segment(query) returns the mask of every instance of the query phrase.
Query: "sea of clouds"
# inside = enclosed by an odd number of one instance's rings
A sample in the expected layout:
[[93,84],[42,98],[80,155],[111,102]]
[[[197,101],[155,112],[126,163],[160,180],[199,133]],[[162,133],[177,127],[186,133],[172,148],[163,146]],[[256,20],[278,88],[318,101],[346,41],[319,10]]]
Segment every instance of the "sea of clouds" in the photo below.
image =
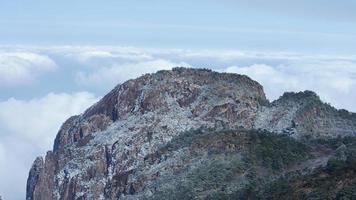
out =
[[0,46],[0,194],[6,199],[23,199],[25,194],[26,180],[32,161],[39,155],[44,155],[46,151],[52,148],[54,138],[61,124],[70,116],[81,113],[118,84],[146,73],[151,73],[164,69],[170,69],[177,66],[207,68],[222,72],[246,74],[263,85],[267,96],[270,100],[274,100],[280,96],[286,91],[293,91],[312,90],[318,93],[322,100],[340,108],[356,112],[356,56],[348,55],[306,55],[294,53],[278,52],[274,53],[231,50],[213,50],[157,49],[126,47],[98,46],[51,46],[47,47],[23,46]]

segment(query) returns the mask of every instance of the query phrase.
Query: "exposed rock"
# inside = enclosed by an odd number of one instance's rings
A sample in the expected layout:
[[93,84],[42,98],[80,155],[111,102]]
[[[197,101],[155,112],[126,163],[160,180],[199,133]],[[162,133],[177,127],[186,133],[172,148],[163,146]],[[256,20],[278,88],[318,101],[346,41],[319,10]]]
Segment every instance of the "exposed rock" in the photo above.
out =
[[42,157],[38,157],[34,162],[29,173],[29,177],[27,181],[27,187],[26,191],[27,191],[26,199],[33,199],[34,197],[35,189],[38,188],[37,185],[39,182],[40,174],[41,176],[44,166],[44,162]]
[[[238,130],[265,129],[272,132],[289,134],[296,138],[310,137],[315,138],[322,138],[352,135],[356,135],[356,115],[337,110],[321,102],[314,92],[285,93],[279,100],[269,103],[265,96],[262,86],[246,76],[234,74],[212,72],[212,70],[177,68],[170,71],[160,71],[154,74],[148,74],[119,85],[102,99],[79,116],[73,116],[63,124],[56,137],[53,150],[48,152],[44,162],[42,158],[37,158],[30,171],[27,186],[27,199],[140,199],[152,196],[156,191],[162,191],[162,187],[172,187],[162,183],[161,177],[170,177],[174,174],[188,174],[183,170],[192,170],[202,162],[208,162],[210,148],[234,152],[233,160],[240,162],[242,158],[241,154],[245,144],[242,139],[246,136],[237,137],[241,140],[238,144],[216,138],[216,143],[213,138],[204,149],[205,143],[191,144],[167,153],[164,149],[173,139],[190,130],[207,129],[216,131],[227,130]],[[227,158],[220,154],[215,158],[224,163]],[[245,176],[240,176],[242,185]]]
[[258,116],[255,122],[254,128],[259,129],[265,129],[272,132],[283,133],[291,135],[298,138],[303,137],[311,137],[315,138],[324,137],[332,137],[352,135],[356,135],[356,115],[343,110],[337,110],[329,105],[322,102],[314,92],[308,91],[295,93],[286,93],[279,99],[273,102],[269,105],[259,110]]

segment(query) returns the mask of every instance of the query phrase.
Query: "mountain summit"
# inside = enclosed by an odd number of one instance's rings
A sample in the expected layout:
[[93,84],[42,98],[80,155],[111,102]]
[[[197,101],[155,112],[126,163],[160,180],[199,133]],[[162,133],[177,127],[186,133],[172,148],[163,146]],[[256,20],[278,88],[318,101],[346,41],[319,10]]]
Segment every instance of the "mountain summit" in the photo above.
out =
[[[270,199],[283,197],[283,192],[275,194],[269,187],[292,172],[298,173],[293,180],[289,179],[288,186],[295,185],[290,194],[298,198],[303,198],[320,189],[309,186],[304,190],[293,191],[301,187],[298,181],[304,180],[304,175],[322,173],[336,161],[353,166],[349,161],[353,159],[351,151],[356,131],[356,115],[343,110],[338,110],[320,101],[319,97],[313,92],[286,93],[276,101],[270,102],[266,99],[262,85],[243,75],[215,72],[205,69],[174,68],[174,69],[145,75],[119,85],[81,115],[71,117],[62,125],[55,139],[53,150],[48,152],[44,160],[41,156],[35,160],[29,173],[26,200],[55,199],[212,199],[267,198],[271,195]],[[349,174],[346,183],[330,192],[330,196],[339,194],[355,184],[354,174]]]

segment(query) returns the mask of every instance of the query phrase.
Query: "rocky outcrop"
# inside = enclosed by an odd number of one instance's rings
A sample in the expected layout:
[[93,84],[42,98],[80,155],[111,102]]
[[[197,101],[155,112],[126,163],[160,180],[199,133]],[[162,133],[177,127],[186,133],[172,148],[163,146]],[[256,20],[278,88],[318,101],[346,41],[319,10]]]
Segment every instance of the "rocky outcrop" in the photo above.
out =
[[343,110],[338,110],[327,104],[323,103],[315,93],[311,91],[304,91],[306,92],[292,93],[286,93],[277,100],[266,106],[261,108],[258,113],[258,117],[255,122],[254,128],[259,129],[265,129],[271,132],[274,132],[288,134],[296,138],[307,137],[317,138],[324,137],[332,137],[352,135],[356,135],[356,114]]
[[35,189],[39,187],[36,187],[36,186],[39,182],[39,177],[43,170],[44,162],[42,157],[38,157],[34,162],[30,170],[29,175],[27,182],[27,185],[26,192],[27,190],[26,199],[32,199],[33,195],[34,197]]
[[[79,116],[74,116],[70,118],[63,124],[56,137],[53,150],[48,152],[45,159],[37,158],[30,170],[27,187],[27,199],[142,199],[151,197],[162,186],[160,177],[172,177],[168,175],[183,173],[187,166],[194,168],[196,162],[202,162],[202,158],[207,155],[203,147],[195,157],[191,148],[202,148],[197,146],[182,147],[169,154],[162,153],[162,148],[186,131],[203,129],[216,131],[229,130],[241,130],[264,129],[272,132],[289,134],[296,138],[311,137],[319,138],[355,135],[356,125],[356,115],[343,111],[339,111],[321,102],[313,92],[293,93],[287,93],[275,102],[269,103],[265,96],[262,86],[246,76],[235,74],[219,73],[204,69],[196,69],[176,68],[170,71],[160,71],[154,74],[148,74],[119,85],[102,99]],[[230,147],[236,150],[236,159],[239,160],[238,145]]]

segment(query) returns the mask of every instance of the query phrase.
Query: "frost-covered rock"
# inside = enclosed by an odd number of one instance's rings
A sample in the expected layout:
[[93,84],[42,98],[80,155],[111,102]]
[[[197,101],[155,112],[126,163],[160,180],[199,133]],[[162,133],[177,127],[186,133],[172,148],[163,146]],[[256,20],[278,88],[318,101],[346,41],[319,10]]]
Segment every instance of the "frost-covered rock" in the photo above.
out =
[[[152,74],[148,74],[121,84],[116,87],[100,101],[85,111],[82,115],[69,118],[62,126],[56,137],[53,150],[48,152],[45,159],[37,158],[30,170],[27,187],[27,199],[134,199],[148,197],[154,193],[160,185],[168,186],[159,183],[161,176],[169,177],[189,164],[193,170],[195,163],[204,162],[200,159],[196,159],[188,148],[179,149],[165,157],[160,157],[157,153],[174,138],[185,132],[202,128],[215,130],[236,129],[265,129],[273,132],[290,134],[298,138],[305,136],[312,137],[332,137],[348,135],[355,135],[356,125],[355,115],[336,110],[328,105],[321,103],[318,97],[312,92],[294,93],[285,94],[277,101],[269,103],[265,96],[262,86],[246,76],[235,74],[219,73],[204,69],[196,69],[176,68],[169,71],[162,71]],[[158,156],[152,160],[152,155]],[[238,154],[236,160],[240,159]]]
[[273,132],[288,134],[295,138],[308,137],[314,138],[327,137],[331,138],[339,136],[356,135],[356,114],[348,112],[344,110],[337,110],[329,105],[322,102],[314,92],[308,91],[295,93],[286,93],[281,97],[267,106],[263,107],[259,110],[257,118],[254,125],[254,128],[259,129],[264,129]]

